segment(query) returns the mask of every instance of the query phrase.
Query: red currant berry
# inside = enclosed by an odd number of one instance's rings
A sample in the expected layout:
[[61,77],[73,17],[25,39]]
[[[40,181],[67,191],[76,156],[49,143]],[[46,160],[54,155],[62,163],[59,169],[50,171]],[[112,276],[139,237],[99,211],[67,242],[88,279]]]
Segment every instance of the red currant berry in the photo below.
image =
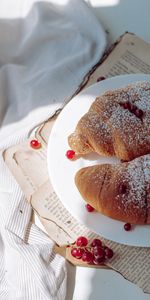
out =
[[95,258],[99,258],[97,257],[101,258],[104,258],[105,256],[105,252],[103,248],[99,246],[95,246],[94,249],[93,253]]
[[131,105],[129,101],[125,102],[123,104],[124,109],[129,109],[130,110]]
[[72,248],[71,251],[72,256],[75,257],[76,257],[77,252],[78,248]]
[[123,183],[119,186],[119,194],[125,194],[127,190],[127,185]]
[[92,247],[99,246],[101,247],[102,245],[102,241],[99,239],[94,239],[91,244]]
[[89,263],[93,262],[93,254],[91,252],[87,251],[83,253],[82,258],[83,261]]
[[135,105],[131,103],[130,106],[130,110],[129,108],[130,112],[135,113],[136,109],[136,106]]
[[105,258],[104,257],[100,258],[101,257],[95,258],[94,256],[93,262],[95,265],[99,265],[103,263],[101,262],[104,262]]
[[102,76],[101,76],[97,78],[97,82],[99,82],[106,79],[106,77]]
[[135,113],[136,117],[141,118],[143,117],[143,111],[140,109],[136,108]]
[[131,229],[131,224],[130,223],[126,223],[125,225],[124,223],[124,228],[126,231],[130,231]]
[[90,204],[86,204],[85,206],[88,212],[93,212],[94,210],[94,209]]
[[30,146],[35,149],[39,149],[41,147],[41,143],[37,140],[31,140],[30,142]]
[[114,254],[112,249],[111,249],[107,247],[105,250],[105,254],[106,258],[110,259],[111,258],[112,258]]
[[105,250],[109,248],[110,247],[104,246],[103,247],[104,251]]
[[81,258],[84,253],[85,252],[83,248],[78,248],[78,249],[77,253],[76,258]]
[[86,247],[88,243],[88,241],[86,237],[82,236],[78,237],[78,238],[76,242],[77,246],[81,247],[85,246]]
[[126,102],[122,104],[122,105],[124,109],[128,109],[128,103]]
[[73,256],[78,259],[80,259],[84,253],[84,249],[80,248],[72,248],[71,252],[72,256]]
[[75,155],[75,151],[71,150],[67,150],[66,155],[67,158],[69,159],[73,159]]

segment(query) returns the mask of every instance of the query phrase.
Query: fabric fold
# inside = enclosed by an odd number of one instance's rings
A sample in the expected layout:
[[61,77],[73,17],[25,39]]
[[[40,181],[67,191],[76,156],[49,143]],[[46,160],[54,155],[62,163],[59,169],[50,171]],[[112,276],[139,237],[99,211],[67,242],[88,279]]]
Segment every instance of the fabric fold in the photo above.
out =
[[[0,18],[0,134],[0,216],[1,220],[0,227],[0,300],[13,300],[17,299],[26,300],[41,300],[52,299],[60,300],[65,299],[66,291],[66,268],[64,258],[54,253],[53,248],[54,242],[31,222],[32,211],[19,186],[7,168],[3,160],[2,154],[5,149],[13,145],[24,142],[28,137],[33,128],[54,114],[56,110],[63,106],[65,101],[71,98],[78,89],[86,75],[100,59],[104,51],[106,44],[105,34],[100,24],[84,1],[76,0],[71,0],[62,5],[56,1],[26,1],[22,4],[21,0],[15,1],[17,17],[10,16],[12,12],[9,12],[9,17]],[[0,11],[6,11],[6,7],[11,3],[7,0],[0,3]],[[16,12],[14,6],[12,11]]]

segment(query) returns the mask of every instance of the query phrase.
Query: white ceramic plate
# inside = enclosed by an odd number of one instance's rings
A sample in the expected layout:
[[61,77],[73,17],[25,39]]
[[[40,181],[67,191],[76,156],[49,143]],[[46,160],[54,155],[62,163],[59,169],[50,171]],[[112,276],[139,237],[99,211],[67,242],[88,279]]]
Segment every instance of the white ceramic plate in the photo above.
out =
[[141,81],[145,80],[150,81],[150,75],[140,74],[133,74],[129,75],[123,75],[104,80],[84,90],[69,102],[60,114],[55,123],[48,144],[48,151],[47,155],[49,176],[55,191],[65,207],[79,222],[84,224],[91,230],[104,237],[113,241],[134,246],[146,247],[150,245],[150,225],[136,226],[130,232],[126,232],[123,228],[124,222],[116,221],[97,212],[88,213],[85,208],[85,201],[83,200],[74,183],[74,178],[75,174],[80,168],[98,163],[108,163],[106,162],[114,163],[119,160],[110,158],[103,157],[96,154],[91,154],[74,161],[71,161],[66,158],[65,153],[69,148],[67,140],[69,134],[73,132],[79,119],[80,119],[83,114],[87,112],[92,102],[95,100],[96,96],[100,95],[108,90],[122,87],[132,82]]

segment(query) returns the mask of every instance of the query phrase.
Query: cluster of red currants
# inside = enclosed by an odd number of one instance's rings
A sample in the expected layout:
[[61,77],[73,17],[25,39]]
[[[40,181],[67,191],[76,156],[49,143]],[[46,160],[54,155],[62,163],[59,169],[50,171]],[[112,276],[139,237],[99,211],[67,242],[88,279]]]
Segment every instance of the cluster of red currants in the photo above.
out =
[[102,244],[102,241],[99,239],[93,239],[93,240],[89,245],[89,242],[87,238],[83,236],[80,236],[76,241],[76,245],[75,245],[72,247],[71,252],[72,256],[78,259],[80,259],[84,262],[88,263],[89,264],[99,265],[105,262],[107,258],[108,259],[110,259],[113,257],[113,253],[114,254],[112,249]]

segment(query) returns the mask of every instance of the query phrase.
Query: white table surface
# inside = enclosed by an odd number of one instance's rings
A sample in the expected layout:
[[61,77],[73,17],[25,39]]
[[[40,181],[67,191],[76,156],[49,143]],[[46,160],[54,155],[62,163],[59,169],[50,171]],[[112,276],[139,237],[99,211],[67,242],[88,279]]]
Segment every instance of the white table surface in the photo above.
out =
[[[150,294],[144,294],[142,290],[137,286],[124,279],[121,275],[114,271],[97,269],[85,268],[77,267],[76,270],[72,266],[68,264],[68,291],[67,300],[129,300],[150,300]],[[126,31],[132,32],[145,40],[145,41],[150,42],[150,0],[90,0],[86,2],[89,2],[92,6],[94,12],[101,22],[104,28],[109,31],[108,38],[109,43],[114,41],[122,34]]]

